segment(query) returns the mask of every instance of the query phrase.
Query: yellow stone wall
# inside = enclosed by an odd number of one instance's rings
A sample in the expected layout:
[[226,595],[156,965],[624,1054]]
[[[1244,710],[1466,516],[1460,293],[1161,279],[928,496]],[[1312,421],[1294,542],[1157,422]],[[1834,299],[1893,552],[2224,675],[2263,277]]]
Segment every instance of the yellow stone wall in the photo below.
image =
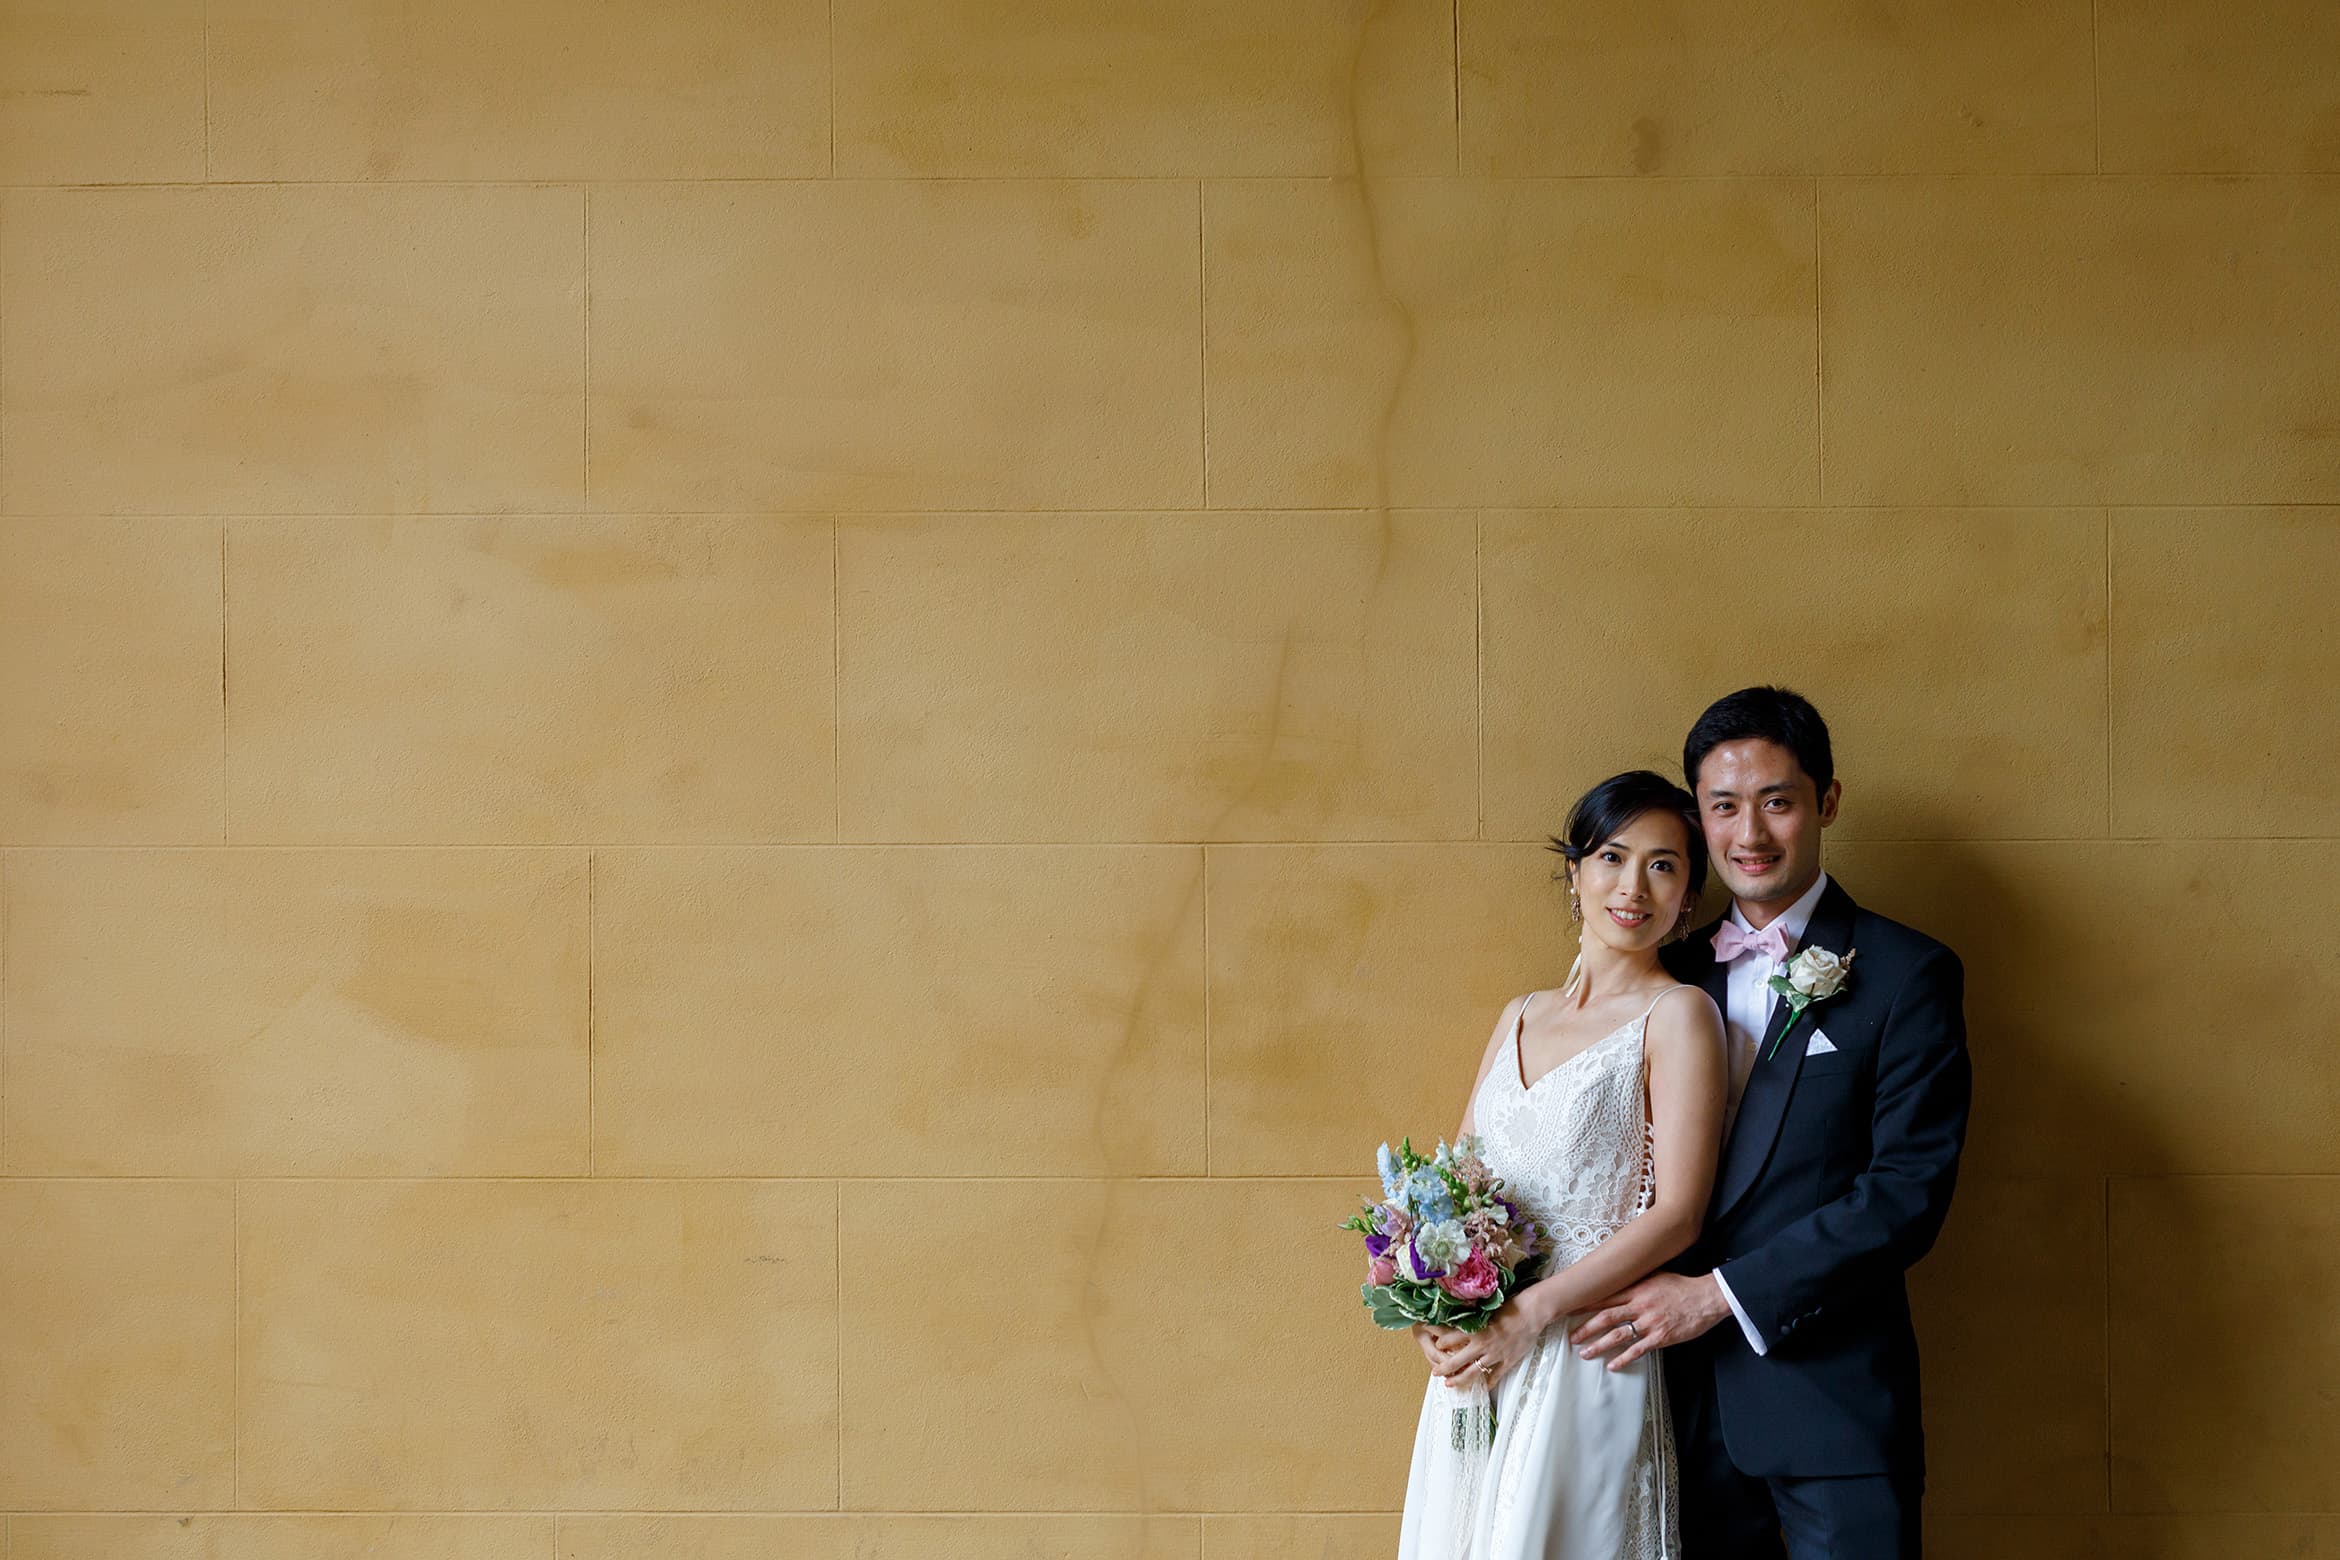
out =
[[1705,699],[1759,679],[1801,687],[1832,717],[1847,789],[1831,870],[1966,955],[1979,1094],[1965,1182],[1941,1249],[1919,1271],[1938,1556],[2340,1556],[2340,896],[2340,12],[2322,0],[1382,0],[0,0],[0,1520],[6,1560],[1361,1559],[1390,1551],[1423,1369],[1360,1315],[1347,1213],[1382,1137],[1447,1133],[1499,1006],[1568,962],[1545,836],[1589,780],[1670,759]]

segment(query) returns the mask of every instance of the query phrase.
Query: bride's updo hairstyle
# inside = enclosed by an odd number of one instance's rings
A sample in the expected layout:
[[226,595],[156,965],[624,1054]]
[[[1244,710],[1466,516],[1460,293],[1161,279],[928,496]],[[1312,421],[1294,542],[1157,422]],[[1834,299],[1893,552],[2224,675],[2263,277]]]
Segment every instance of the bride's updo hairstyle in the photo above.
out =
[[[1646,813],[1661,812],[1680,819],[1687,839],[1685,918],[1688,922],[1707,877],[1709,856],[1694,795],[1660,774],[1646,770],[1632,770],[1612,776],[1589,789],[1572,807],[1562,836],[1552,836],[1548,847],[1573,864],[1583,860]],[[1566,868],[1554,874],[1555,880],[1566,880]]]

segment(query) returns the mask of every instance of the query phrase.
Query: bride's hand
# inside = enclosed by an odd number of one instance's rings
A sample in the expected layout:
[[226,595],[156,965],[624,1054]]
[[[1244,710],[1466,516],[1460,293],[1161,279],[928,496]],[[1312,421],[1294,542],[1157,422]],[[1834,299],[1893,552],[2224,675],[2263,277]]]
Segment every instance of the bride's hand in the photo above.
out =
[[1410,1328],[1426,1359],[1436,1372],[1448,1356],[1448,1352],[1470,1336],[1456,1329],[1424,1323],[1416,1323]]
[[1433,1359],[1433,1372],[1457,1388],[1470,1385],[1470,1376],[1487,1366],[1484,1382],[1491,1387],[1527,1354],[1534,1343],[1537,1330],[1521,1306],[1508,1303],[1497,1311],[1493,1319],[1475,1333],[1461,1333],[1452,1329],[1440,1329],[1461,1341]]

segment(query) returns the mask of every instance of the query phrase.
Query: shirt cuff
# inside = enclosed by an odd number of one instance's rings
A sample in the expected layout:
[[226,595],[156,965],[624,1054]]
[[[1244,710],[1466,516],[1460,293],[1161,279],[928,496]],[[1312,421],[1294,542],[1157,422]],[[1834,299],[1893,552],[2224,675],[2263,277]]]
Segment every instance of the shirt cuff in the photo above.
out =
[[1767,1353],[1767,1346],[1718,1268],[1711,1274],[1720,1289],[1732,1314],[1740,1326],[1751,1348],[1759,1356]]

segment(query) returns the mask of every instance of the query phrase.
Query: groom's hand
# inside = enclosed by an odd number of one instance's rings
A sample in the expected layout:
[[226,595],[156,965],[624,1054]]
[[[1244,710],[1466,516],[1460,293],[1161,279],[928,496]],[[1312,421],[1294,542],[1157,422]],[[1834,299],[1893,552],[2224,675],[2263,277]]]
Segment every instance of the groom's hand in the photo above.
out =
[[1618,1371],[1653,1349],[1685,1342],[1700,1336],[1731,1314],[1717,1280],[1710,1274],[1695,1278],[1660,1272],[1609,1298],[1570,1334],[1585,1360],[1609,1356],[1608,1369]]

